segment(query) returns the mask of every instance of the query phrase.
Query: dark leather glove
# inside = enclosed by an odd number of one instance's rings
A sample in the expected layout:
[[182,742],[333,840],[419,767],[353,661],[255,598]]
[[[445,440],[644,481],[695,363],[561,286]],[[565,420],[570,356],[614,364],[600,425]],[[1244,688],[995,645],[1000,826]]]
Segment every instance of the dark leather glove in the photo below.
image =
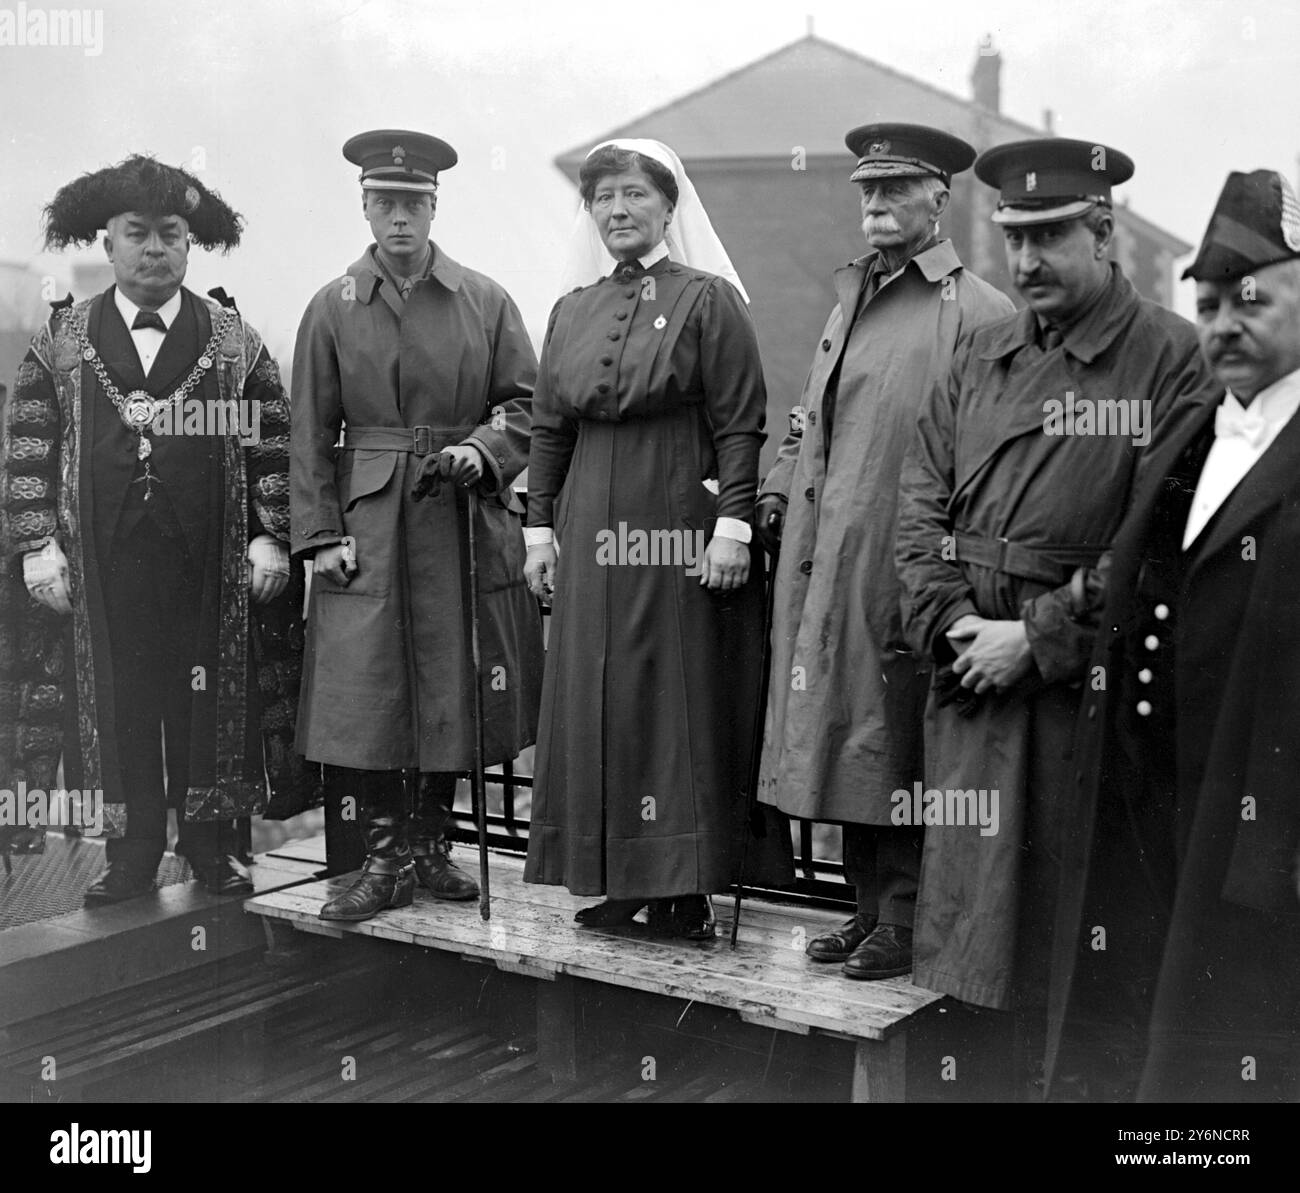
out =
[[963,687],[961,681],[962,677],[954,671],[952,665],[946,665],[936,669],[934,681],[937,708],[955,704],[958,715],[964,719],[968,719],[974,716],[983,700],[983,695],[970,688]]
[[411,492],[413,500],[419,501],[438,491],[442,483],[452,481],[455,464],[454,458],[448,452],[441,452],[434,455],[427,455],[420,459]]
[[777,494],[768,493],[760,496],[756,503],[754,519],[754,530],[765,550],[771,555],[776,555],[779,551],[782,535],[787,502],[785,498]]

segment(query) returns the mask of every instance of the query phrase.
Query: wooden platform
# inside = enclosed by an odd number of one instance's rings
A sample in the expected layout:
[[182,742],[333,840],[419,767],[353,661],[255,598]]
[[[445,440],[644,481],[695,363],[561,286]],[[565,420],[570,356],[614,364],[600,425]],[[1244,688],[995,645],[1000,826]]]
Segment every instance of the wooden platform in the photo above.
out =
[[492,860],[492,919],[482,922],[475,903],[445,903],[421,893],[412,907],[389,911],[358,925],[321,921],[317,914],[322,903],[348,884],[346,879],[308,882],[258,895],[245,902],[245,910],[305,932],[339,938],[359,935],[449,952],[539,980],[537,1040],[543,1061],[558,1078],[572,1077],[578,1064],[582,989],[591,982],[706,1004],[735,1012],[745,1023],[802,1035],[820,1033],[857,1044],[852,1095],[858,1101],[903,1101],[905,1093],[906,1031],[912,1018],[939,1001],[941,996],[912,986],[905,977],[872,983],[845,980],[838,965],[816,965],[803,954],[807,940],[842,921],[839,915],[805,907],[750,901],[745,906],[738,948],[730,950],[731,899],[714,898],[719,920],[717,941],[698,944],[653,936],[641,925],[611,931],[577,927],[572,914],[594,900],[576,898],[561,888],[524,885],[520,857],[495,853]]
[[[266,932],[243,912],[238,899],[212,897],[195,881],[185,881],[116,904],[73,911],[0,931],[0,1031],[7,1025],[242,953],[260,953],[266,948]],[[250,871],[257,893],[312,879],[321,867],[312,845],[259,856]],[[79,902],[84,888],[75,892]]]

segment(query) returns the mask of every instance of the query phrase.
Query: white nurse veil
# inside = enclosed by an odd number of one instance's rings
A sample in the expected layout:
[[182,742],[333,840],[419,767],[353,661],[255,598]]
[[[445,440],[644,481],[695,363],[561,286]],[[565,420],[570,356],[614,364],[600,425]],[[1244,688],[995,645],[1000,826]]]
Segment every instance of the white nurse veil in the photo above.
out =
[[[606,145],[629,150],[653,159],[672,171],[680,193],[666,235],[666,243],[671,259],[683,265],[721,276],[731,283],[748,304],[749,298],[721,241],[715,231],[704,207],[678,156],[666,144],[650,139],[616,139],[593,146],[592,153]],[[561,295],[575,288],[590,285],[613,270],[616,264],[601,240],[592,217],[579,198],[562,277]]]

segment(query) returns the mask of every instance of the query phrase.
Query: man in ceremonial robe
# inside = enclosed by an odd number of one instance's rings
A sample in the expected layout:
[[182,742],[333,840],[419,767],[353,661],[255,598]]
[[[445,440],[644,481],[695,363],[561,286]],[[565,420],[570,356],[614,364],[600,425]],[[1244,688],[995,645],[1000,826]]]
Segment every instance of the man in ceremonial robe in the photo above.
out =
[[179,814],[178,850],[214,894],[252,893],[233,821],[259,810],[268,790],[304,802],[313,794],[312,776],[290,748],[302,644],[288,567],[288,404],[275,363],[231,303],[197,296],[183,287],[190,242],[227,251],[240,240],[241,218],[195,176],[137,155],[62,187],[45,212],[48,246],[92,242],[102,228],[116,283],[91,301],[58,303],[21,364],[5,421],[2,452],[6,581],[4,662],[16,712],[14,735],[6,744],[15,775],[32,787],[53,788],[61,758],[66,789],[103,794],[108,865],[86,896],[87,903],[113,902],[149,891],[165,845],[169,805]]
[[320,912],[324,918],[358,920],[412,901],[417,880],[437,899],[468,900],[478,897],[478,883],[452,863],[449,824],[457,776],[473,767],[475,733],[466,511],[471,488],[478,552],[485,764],[509,761],[534,740],[543,660],[539,612],[523,581],[522,509],[510,486],[527,461],[536,357],[516,306],[501,285],[453,260],[429,239],[440,172],[454,166],[458,155],[445,141],[419,132],[380,130],[351,137],[342,152],[361,169],[362,207],[376,241],[350,267],[313,297],[299,327],[293,372],[292,489],[293,552],[313,563],[298,747],[308,759],[324,763],[331,794],[354,797],[367,847],[363,874]]
[[1059,1074],[1092,1078],[1091,1092],[1154,1101],[1295,1101],[1300,1095],[1300,805],[1295,792],[1300,766],[1300,638],[1296,618],[1300,555],[1300,241],[1300,205],[1282,174],[1258,170],[1229,175],[1198,254],[1183,276],[1197,281],[1197,334],[1217,385],[1147,464],[1109,562],[1094,665],[1107,683],[1087,693],[1080,732],[1053,966],[1049,1066]]
[[1132,161],[1114,149],[1081,141],[1040,139],[994,147],[976,160],[976,175],[1002,192],[993,219],[1003,230],[1010,273],[1028,308],[967,336],[956,354],[947,384],[938,386],[925,406],[902,479],[897,554],[907,637],[937,668],[926,728],[926,774],[921,800],[902,792],[899,815],[914,819],[921,804],[926,833],[917,915],[915,983],[981,1007],[1020,1011],[1026,1033],[1041,1040],[1063,814],[1074,793],[1070,745],[1094,633],[1085,620],[1087,579],[1120,524],[1141,455],[1183,399],[1198,393],[1208,380],[1191,324],[1139,296],[1109,255],[1113,236],[1112,187],[1132,176]]
[[857,913],[837,931],[813,939],[805,950],[814,961],[843,963],[845,977],[870,980],[909,970],[922,829],[891,823],[891,792],[922,777],[922,718],[929,685],[929,665],[903,642],[894,554],[899,469],[923,398],[948,371],[959,336],[1014,309],[1009,299],[963,267],[950,241],[938,234],[952,175],[970,167],[976,152],[960,139],[919,125],[871,124],[852,130],[845,140],[859,160],[850,180],[860,186],[863,230],[872,252],[835,272],[839,301],[823,332],[790,430],[760,491],[756,525],[780,541],[772,633],[772,673],[759,798],[793,816],[842,824],[844,868],[856,898]]

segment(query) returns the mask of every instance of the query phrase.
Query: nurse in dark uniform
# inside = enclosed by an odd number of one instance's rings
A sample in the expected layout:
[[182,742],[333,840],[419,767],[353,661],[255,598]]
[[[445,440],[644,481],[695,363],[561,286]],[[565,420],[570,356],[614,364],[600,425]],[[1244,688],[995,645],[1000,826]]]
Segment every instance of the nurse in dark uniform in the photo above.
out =
[[[675,154],[657,141],[624,141],[597,146],[579,172],[583,211],[569,262],[570,280],[581,284],[558,302],[550,317],[536,391],[530,455],[526,577],[536,596],[554,601],[542,699],[526,880],[606,899],[576,916],[584,925],[608,927],[629,923],[646,907],[652,929],[699,941],[716,934],[709,894],[725,890],[736,878],[761,635],[761,557],[749,543],[766,398],[756,339],[741,286]],[[749,880],[778,885],[790,879],[789,834],[775,824],[752,847]]]

